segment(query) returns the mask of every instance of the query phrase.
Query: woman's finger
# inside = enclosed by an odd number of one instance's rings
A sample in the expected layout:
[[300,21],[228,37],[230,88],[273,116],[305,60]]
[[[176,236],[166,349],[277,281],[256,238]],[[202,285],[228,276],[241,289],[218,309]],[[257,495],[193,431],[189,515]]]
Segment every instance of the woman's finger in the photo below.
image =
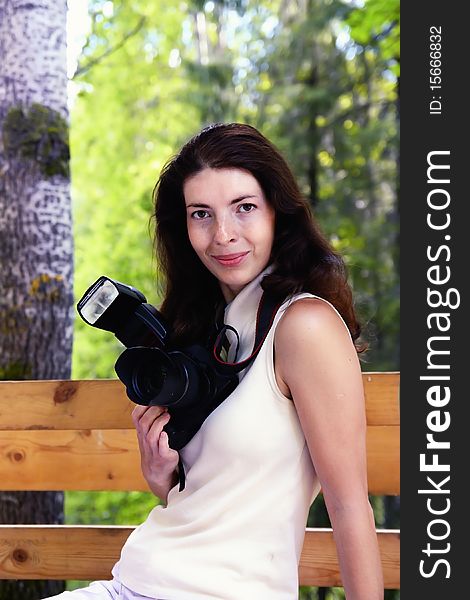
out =
[[[167,407],[154,406],[148,407],[147,406],[141,407],[139,406],[134,409],[133,414],[133,418],[136,428],[140,429],[142,433],[147,434],[150,429],[155,421],[163,415],[167,413]],[[136,408],[143,408],[143,410],[136,410]]]
[[152,444],[158,450],[159,437],[165,425],[169,422],[170,418],[170,413],[166,412],[154,420],[149,429],[147,433],[147,438],[150,444]]
[[169,439],[168,434],[164,431],[162,431],[159,438],[158,449],[159,454],[163,459],[167,460],[171,458],[176,459],[179,457],[178,452],[169,446]]
[[169,437],[166,431],[162,430],[162,431],[159,438],[158,444],[158,448],[159,454],[165,457],[171,454],[172,450],[169,445]]
[[169,440],[168,435],[163,429],[159,437],[158,444],[158,448],[159,454],[163,457],[167,456],[169,449]]
[[135,425],[137,424],[141,417],[145,412],[148,407],[136,404],[132,411],[132,418]]

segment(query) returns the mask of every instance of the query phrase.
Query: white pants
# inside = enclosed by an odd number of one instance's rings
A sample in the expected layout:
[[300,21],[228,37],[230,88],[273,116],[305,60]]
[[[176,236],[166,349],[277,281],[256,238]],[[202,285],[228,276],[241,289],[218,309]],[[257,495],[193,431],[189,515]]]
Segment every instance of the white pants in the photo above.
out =
[[84,588],[71,591],[67,591],[55,596],[43,599],[44,600],[132,600],[157,600],[133,592],[127,588],[115,579],[108,581],[96,581]]

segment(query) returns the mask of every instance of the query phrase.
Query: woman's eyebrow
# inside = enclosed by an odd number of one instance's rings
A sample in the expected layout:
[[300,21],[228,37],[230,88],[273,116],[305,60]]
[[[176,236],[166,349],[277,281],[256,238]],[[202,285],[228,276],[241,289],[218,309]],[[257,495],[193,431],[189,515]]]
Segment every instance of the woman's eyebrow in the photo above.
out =
[[[252,198],[257,198],[258,196],[254,194],[245,194],[247,195],[242,195],[230,201],[230,205],[232,205],[244,200]],[[191,203],[186,205],[186,209],[191,207],[208,209],[212,207],[211,206],[203,203],[197,203]]]

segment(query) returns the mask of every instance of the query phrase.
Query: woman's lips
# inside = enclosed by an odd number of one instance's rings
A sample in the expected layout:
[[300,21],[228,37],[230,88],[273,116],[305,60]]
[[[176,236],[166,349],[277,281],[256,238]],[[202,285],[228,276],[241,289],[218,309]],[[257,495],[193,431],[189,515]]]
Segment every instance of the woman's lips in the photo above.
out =
[[249,253],[248,251],[239,253],[222,255],[212,255],[212,257],[222,265],[227,266],[238,266]]

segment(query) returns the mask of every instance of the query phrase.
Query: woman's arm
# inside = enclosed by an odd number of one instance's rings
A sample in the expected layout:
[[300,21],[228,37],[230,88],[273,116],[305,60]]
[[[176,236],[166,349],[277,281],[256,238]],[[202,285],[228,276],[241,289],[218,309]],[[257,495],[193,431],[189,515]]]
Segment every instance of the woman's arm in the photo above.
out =
[[158,406],[145,407],[137,404],[133,411],[132,416],[136,429],[141,457],[141,464],[142,472],[152,492],[166,503],[169,491],[178,481],[178,474],[176,469],[179,459],[178,452],[169,447],[167,434],[163,431],[163,427],[169,422],[170,416],[166,409]]
[[383,579],[373,514],[368,498],[366,459],[366,425],[362,378],[357,353],[346,328],[334,310],[321,299],[301,299],[289,307],[278,325],[275,338],[276,373],[281,389],[287,386],[295,404],[322,490],[333,529],[343,584],[347,600],[383,600]]

